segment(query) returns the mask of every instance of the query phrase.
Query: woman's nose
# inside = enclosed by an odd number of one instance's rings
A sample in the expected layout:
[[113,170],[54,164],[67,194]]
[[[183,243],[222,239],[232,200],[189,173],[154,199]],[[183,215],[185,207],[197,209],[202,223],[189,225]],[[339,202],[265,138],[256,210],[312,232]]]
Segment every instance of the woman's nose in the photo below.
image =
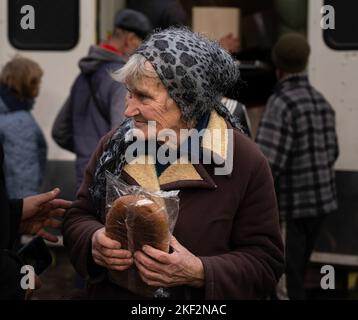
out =
[[139,114],[140,113],[138,109],[137,107],[136,109],[136,105],[133,98],[127,97],[126,100],[126,105],[125,116],[128,117],[133,117]]

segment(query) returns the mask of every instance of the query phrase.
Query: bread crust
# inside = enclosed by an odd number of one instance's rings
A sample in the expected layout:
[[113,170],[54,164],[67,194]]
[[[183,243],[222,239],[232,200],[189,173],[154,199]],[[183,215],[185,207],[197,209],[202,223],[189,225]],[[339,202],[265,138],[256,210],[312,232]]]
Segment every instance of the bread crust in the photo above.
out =
[[142,195],[126,195],[117,199],[113,202],[112,206],[107,215],[105,229],[108,237],[121,243],[122,249],[130,250],[134,252],[140,250],[146,244],[165,252],[169,252],[169,228],[168,217],[164,209],[150,199]]

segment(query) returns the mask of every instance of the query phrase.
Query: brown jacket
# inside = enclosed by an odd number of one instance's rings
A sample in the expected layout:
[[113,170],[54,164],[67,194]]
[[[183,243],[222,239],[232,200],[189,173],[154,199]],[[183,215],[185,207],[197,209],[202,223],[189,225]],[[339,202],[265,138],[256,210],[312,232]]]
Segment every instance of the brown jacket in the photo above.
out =
[[[172,289],[174,299],[257,299],[264,298],[274,291],[277,282],[283,271],[284,262],[283,255],[283,246],[279,228],[278,212],[272,177],[268,163],[256,145],[245,136],[234,130],[233,170],[230,175],[219,176],[214,174],[215,165],[172,164],[157,178],[154,165],[146,164],[126,165],[122,174],[123,180],[130,184],[138,184],[149,190],[180,190],[180,210],[174,235],[181,244],[202,260],[205,274],[205,286],[202,290],[185,287]],[[65,217],[63,233],[65,245],[69,251],[71,260],[77,271],[89,281],[88,298],[99,299],[126,299],[139,298],[125,289],[111,283],[108,279],[105,270],[95,266],[91,254],[91,237],[96,230],[103,227],[105,216],[101,221],[95,216],[88,189],[92,183],[96,163],[103,151],[105,144],[113,132],[102,139],[87,168],[84,181],[77,195],[77,199]],[[213,111],[207,129],[226,129],[228,124]],[[225,159],[227,153],[220,143],[214,141],[211,151]],[[203,146],[205,147],[205,136]]]

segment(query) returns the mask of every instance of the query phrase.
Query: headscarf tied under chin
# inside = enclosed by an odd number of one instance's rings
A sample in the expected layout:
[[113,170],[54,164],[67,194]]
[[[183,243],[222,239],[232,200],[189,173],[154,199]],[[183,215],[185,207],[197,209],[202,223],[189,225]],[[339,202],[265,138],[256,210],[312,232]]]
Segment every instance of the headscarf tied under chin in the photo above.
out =
[[[141,46],[136,53],[144,56],[152,65],[172,99],[177,103],[181,110],[182,116],[185,121],[199,121],[203,115],[215,110],[218,114],[231,123],[233,127],[240,128],[240,120],[233,116],[221,102],[222,96],[240,80],[240,73],[237,65],[228,52],[221,48],[217,43],[206,38],[185,28],[170,28],[151,35]],[[111,138],[97,164],[94,179],[94,183],[90,190],[97,212],[101,213],[106,193],[106,170],[119,177],[125,164],[125,152],[129,144],[125,139],[125,134],[129,132],[133,122],[127,119]]]

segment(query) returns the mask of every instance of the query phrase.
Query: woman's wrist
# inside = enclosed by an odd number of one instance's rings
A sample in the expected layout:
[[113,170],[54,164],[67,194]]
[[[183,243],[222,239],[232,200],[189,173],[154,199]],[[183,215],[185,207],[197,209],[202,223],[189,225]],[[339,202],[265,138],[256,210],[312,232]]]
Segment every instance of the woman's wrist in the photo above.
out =
[[190,284],[190,286],[197,288],[201,288],[204,287],[205,283],[205,276],[204,267],[202,261],[197,257],[195,257],[194,262],[192,268],[193,274],[193,278]]

